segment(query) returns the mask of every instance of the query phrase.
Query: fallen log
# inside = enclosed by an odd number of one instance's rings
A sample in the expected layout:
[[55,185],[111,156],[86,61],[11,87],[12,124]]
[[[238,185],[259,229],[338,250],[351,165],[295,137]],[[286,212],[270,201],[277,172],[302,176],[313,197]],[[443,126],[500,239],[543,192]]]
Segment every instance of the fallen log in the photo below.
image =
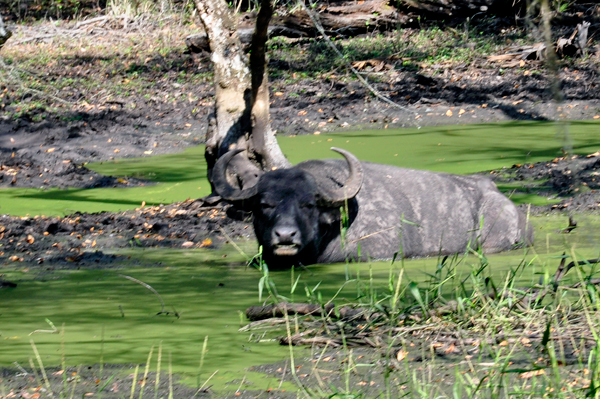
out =
[[318,304],[298,303],[293,303],[281,302],[281,303],[262,306],[253,306],[246,309],[246,317],[251,321],[255,321],[273,318],[280,318],[289,315],[324,316],[337,318],[338,314],[340,319],[347,320],[353,319],[370,320],[376,319],[384,315],[379,312],[370,312],[348,306],[343,306],[339,308],[337,312],[334,304],[327,304],[323,306]]
[[255,306],[249,307],[246,311],[246,316],[250,321],[254,321],[272,318],[278,318],[293,314],[302,315],[308,315],[323,316],[331,314],[335,307],[335,304],[329,304],[322,307],[321,305],[302,303],[291,303],[284,302],[280,303],[263,306]]
[[[369,0],[362,2],[344,2],[338,5],[332,6],[328,6],[322,5],[315,10],[318,14],[319,21],[327,33],[334,36],[341,35],[354,35],[371,31],[375,29],[384,30],[395,28],[398,26],[398,13],[396,9],[389,6],[387,0]],[[300,7],[296,12],[285,17],[282,22],[284,26],[297,31],[305,32],[311,36],[316,36],[318,32],[309,15]]]

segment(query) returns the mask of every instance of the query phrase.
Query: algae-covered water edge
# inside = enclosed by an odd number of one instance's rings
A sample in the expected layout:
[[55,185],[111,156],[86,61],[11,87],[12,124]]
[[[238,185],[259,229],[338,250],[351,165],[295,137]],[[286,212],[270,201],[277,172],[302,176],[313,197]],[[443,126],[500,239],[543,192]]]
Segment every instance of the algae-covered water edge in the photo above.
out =
[[[548,160],[563,155],[562,149],[566,147],[574,153],[581,154],[593,153],[599,149],[600,122],[575,121],[568,124],[568,136],[559,125],[548,122],[518,122],[491,124],[374,130],[291,137],[277,137],[281,147],[292,164],[309,159],[337,157],[329,148],[335,146],[350,150],[362,160],[418,169],[425,169],[465,174],[506,167],[518,164]],[[206,179],[206,169],[203,146],[189,148],[179,154],[130,159],[125,159],[86,165],[91,169],[106,175],[143,178],[158,184],[142,187],[75,190],[0,189],[0,213],[14,215],[62,215],[80,212],[120,211],[137,207],[143,202],[149,205],[165,204],[192,198],[200,198],[210,193],[210,187]],[[515,198],[516,202],[535,201],[540,205],[544,198]]]

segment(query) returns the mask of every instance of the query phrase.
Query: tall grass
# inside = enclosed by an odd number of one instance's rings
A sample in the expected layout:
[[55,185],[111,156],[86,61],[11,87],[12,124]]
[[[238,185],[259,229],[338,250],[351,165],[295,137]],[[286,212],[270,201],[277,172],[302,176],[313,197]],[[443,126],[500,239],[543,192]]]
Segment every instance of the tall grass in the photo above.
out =
[[[579,398],[600,396],[600,345],[598,339],[600,327],[597,267],[593,262],[583,262],[574,249],[562,258],[580,263],[567,281],[554,281],[553,274],[562,257],[540,264],[540,258],[529,248],[520,260],[505,274],[492,273],[493,265],[482,253],[474,251],[468,256],[439,257],[435,272],[427,274],[426,282],[409,281],[402,261],[390,263],[387,286],[376,285],[371,270],[367,276],[347,274],[347,278],[333,300],[325,301],[311,289],[306,289],[306,301],[320,304],[323,309],[334,300],[338,304],[336,312],[318,316],[287,315],[284,324],[272,323],[270,328],[257,322],[257,328],[275,331],[285,326],[283,342],[289,345],[292,364],[292,377],[305,397],[466,398]],[[312,346],[311,361],[303,361],[290,346],[303,344]],[[349,286],[354,286],[355,298],[345,301],[339,293]],[[342,313],[344,308],[362,310],[346,318]],[[294,374],[300,366],[305,374],[303,379]],[[284,300],[283,296],[271,295],[272,302]],[[327,366],[330,358],[338,358]]]
[[[15,363],[18,370],[12,371],[5,369],[4,376],[11,376],[4,381],[0,377],[0,398],[9,398],[16,397],[31,398],[42,397],[66,399],[91,396],[101,398],[105,393],[110,397],[120,397],[125,398],[127,392],[130,399],[136,397],[141,399],[152,396],[156,399],[160,398],[173,399],[173,380],[171,358],[169,353],[167,387],[161,387],[162,343],[159,343],[156,363],[153,368],[152,361],[154,346],[150,349],[141,380],[139,378],[140,365],[136,365],[133,373],[128,376],[128,368],[123,366],[123,370],[114,372],[109,377],[103,377],[103,364],[102,359],[97,367],[68,367],[65,362],[64,347],[64,342],[61,343],[62,358],[61,365],[58,369],[47,370],[42,360],[43,354],[38,349],[35,342],[31,340],[33,356],[29,361],[29,371]],[[150,378],[154,378],[154,385],[149,384]]]

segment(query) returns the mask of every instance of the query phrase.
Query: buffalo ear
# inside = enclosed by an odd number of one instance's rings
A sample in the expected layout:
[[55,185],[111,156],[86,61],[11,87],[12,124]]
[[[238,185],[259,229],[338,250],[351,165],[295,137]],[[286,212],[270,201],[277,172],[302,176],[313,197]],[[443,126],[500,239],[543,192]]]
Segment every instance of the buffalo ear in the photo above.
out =
[[229,218],[240,221],[244,221],[248,222],[252,220],[252,212],[249,210],[251,209],[246,203],[246,201],[242,201],[244,202],[239,203],[234,206],[230,206],[226,208],[226,213]]
[[337,208],[325,208],[320,210],[319,215],[319,223],[323,225],[327,225],[330,226],[334,224],[339,222],[339,212]]

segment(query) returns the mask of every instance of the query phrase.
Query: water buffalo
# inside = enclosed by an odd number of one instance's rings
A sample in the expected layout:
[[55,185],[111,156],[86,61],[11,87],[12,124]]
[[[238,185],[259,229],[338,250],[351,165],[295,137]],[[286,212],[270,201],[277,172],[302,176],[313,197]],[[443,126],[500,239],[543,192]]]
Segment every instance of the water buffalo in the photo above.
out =
[[481,248],[486,253],[502,251],[533,243],[533,233],[525,217],[507,197],[500,193],[493,182],[482,176],[465,176],[410,169],[359,161],[354,155],[342,149],[332,148],[346,159],[309,160],[290,168],[270,171],[260,176],[256,185],[242,189],[233,188],[227,181],[226,170],[230,159],[242,150],[230,151],[219,159],[213,171],[213,182],[216,193],[226,200],[237,202],[252,210],[254,229],[259,243],[263,248],[263,258],[270,267],[286,267],[297,264],[334,263],[349,260],[388,259],[398,252],[407,257],[462,253],[471,249]]

